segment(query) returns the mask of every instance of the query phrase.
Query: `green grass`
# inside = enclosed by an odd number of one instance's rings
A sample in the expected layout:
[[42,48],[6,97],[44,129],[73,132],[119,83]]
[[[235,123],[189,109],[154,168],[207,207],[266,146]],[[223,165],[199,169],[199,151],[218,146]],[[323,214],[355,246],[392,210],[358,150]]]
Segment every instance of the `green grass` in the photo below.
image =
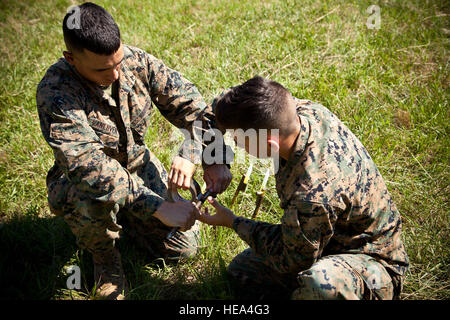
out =
[[[411,269],[406,278],[402,299],[450,299],[449,264],[450,231],[449,220],[449,62],[450,8],[446,0],[426,1],[312,1],[228,1],[118,0],[99,1],[115,18],[121,29],[124,42],[141,48],[156,56],[194,82],[208,102],[227,87],[240,83],[257,74],[279,81],[296,96],[320,102],[338,115],[363,142],[376,162],[403,217],[403,237],[411,262]],[[61,21],[71,1],[4,1],[0,2],[0,207],[0,298],[21,299],[84,299],[89,297],[93,286],[93,268],[89,254],[77,249],[73,235],[62,220],[50,214],[46,201],[45,176],[53,161],[53,156],[40,131],[34,96],[36,87],[48,67],[62,55],[63,48]],[[126,273],[132,289],[130,299],[225,299],[233,297],[224,270],[233,257],[247,246],[231,230],[202,226],[202,246],[199,256],[182,265],[165,265],[160,261],[154,262],[125,238],[119,241]],[[148,144],[168,168],[177,143],[173,136],[174,128],[156,112],[147,139]],[[237,214],[249,216],[253,210],[255,195],[263,178],[264,166],[258,163],[247,191],[234,209]],[[276,223],[281,215],[272,177],[259,219]],[[66,290],[64,267],[72,264],[80,265],[83,274],[82,289],[77,291]],[[241,176],[246,170],[245,164],[236,164],[231,168],[235,178],[230,187],[220,198],[222,203],[229,204]],[[379,30],[370,30],[365,26],[368,15],[365,11],[373,3],[381,7],[381,25]]]

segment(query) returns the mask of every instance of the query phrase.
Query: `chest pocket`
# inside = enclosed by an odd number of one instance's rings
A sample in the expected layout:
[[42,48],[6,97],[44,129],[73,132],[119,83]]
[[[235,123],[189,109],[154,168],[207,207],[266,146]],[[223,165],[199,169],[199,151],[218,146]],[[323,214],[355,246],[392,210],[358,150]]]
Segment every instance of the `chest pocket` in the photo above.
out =
[[91,127],[95,132],[102,142],[104,146],[104,151],[107,155],[112,156],[116,155],[118,153],[119,137],[119,133],[116,125],[113,120],[112,115],[93,111],[88,116],[88,122]]
[[130,112],[130,125],[133,133],[133,137],[136,143],[142,145],[144,144],[144,140],[150,123],[150,115],[152,108],[152,103],[148,91],[143,88],[142,85],[136,84],[134,90],[128,94],[128,104]]

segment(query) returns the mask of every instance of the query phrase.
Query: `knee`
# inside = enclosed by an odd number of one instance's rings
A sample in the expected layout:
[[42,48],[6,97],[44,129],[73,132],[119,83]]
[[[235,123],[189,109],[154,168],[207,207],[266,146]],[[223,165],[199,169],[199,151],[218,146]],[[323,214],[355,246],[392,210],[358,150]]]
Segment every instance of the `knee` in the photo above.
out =
[[333,300],[337,299],[356,300],[363,299],[364,283],[361,277],[352,269],[348,263],[345,263],[344,258],[339,256],[329,256],[321,259],[314,264],[310,269],[300,272],[297,277],[299,286],[293,293],[292,298],[302,300]]
[[227,268],[227,276],[231,282],[231,283],[236,284],[242,282],[243,278],[245,278],[242,268],[241,264],[236,260],[237,256],[232,259]]
[[297,277],[299,287],[293,292],[292,299],[307,300],[324,300],[347,299],[357,299],[355,288],[359,288],[353,282],[359,279],[354,279],[354,275],[338,257],[329,256],[322,258],[312,265],[310,269],[300,272]]
[[251,249],[247,249],[242,252],[233,258],[228,267],[227,274],[235,299],[252,299],[271,299],[275,300],[282,299],[288,299],[292,288],[287,289],[285,285],[293,282],[292,281],[288,282],[272,269],[266,265],[262,259],[256,255],[254,253]]
[[227,276],[232,285],[235,289],[237,293],[241,293],[244,291],[260,290],[270,282],[269,275],[264,265],[254,253],[251,249],[247,249],[234,257],[230,263],[227,270]]
[[227,268],[227,272],[230,277],[234,280],[240,280],[238,281],[243,282],[255,274],[254,270],[254,266],[251,259],[252,253],[250,249],[247,249],[242,252],[234,257]]
[[292,299],[299,300],[327,300],[336,299],[336,287],[333,282],[333,278],[329,277],[325,269],[310,269],[299,273],[297,279],[300,286],[293,292]]

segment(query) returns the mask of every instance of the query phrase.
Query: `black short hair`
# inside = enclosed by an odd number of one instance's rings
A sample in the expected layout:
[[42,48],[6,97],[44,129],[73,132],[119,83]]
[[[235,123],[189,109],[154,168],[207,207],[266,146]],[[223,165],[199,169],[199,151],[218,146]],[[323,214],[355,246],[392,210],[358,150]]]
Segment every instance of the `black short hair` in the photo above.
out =
[[64,40],[69,51],[82,51],[86,49],[97,54],[107,55],[111,55],[119,49],[121,43],[120,32],[119,28],[110,14],[102,7],[90,2],[86,2],[81,5],[71,8],[63,19],[63,30]]
[[215,111],[216,123],[222,129],[241,129],[245,130],[252,129],[279,129],[280,134],[287,134],[292,128],[291,119],[287,118],[287,97],[291,94],[288,90],[280,84],[274,81],[259,76],[255,76],[241,85],[233,87],[222,97],[216,102]]

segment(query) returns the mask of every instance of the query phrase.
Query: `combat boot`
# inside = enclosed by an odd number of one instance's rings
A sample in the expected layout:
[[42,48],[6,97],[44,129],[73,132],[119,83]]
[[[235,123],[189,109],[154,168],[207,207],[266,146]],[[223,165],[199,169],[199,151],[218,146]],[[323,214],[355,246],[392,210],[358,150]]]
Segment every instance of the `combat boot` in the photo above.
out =
[[94,270],[94,276],[96,287],[96,297],[109,300],[124,300],[128,290],[128,284],[122,267],[121,256],[117,249],[114,248],[105,252],[93,254]]

